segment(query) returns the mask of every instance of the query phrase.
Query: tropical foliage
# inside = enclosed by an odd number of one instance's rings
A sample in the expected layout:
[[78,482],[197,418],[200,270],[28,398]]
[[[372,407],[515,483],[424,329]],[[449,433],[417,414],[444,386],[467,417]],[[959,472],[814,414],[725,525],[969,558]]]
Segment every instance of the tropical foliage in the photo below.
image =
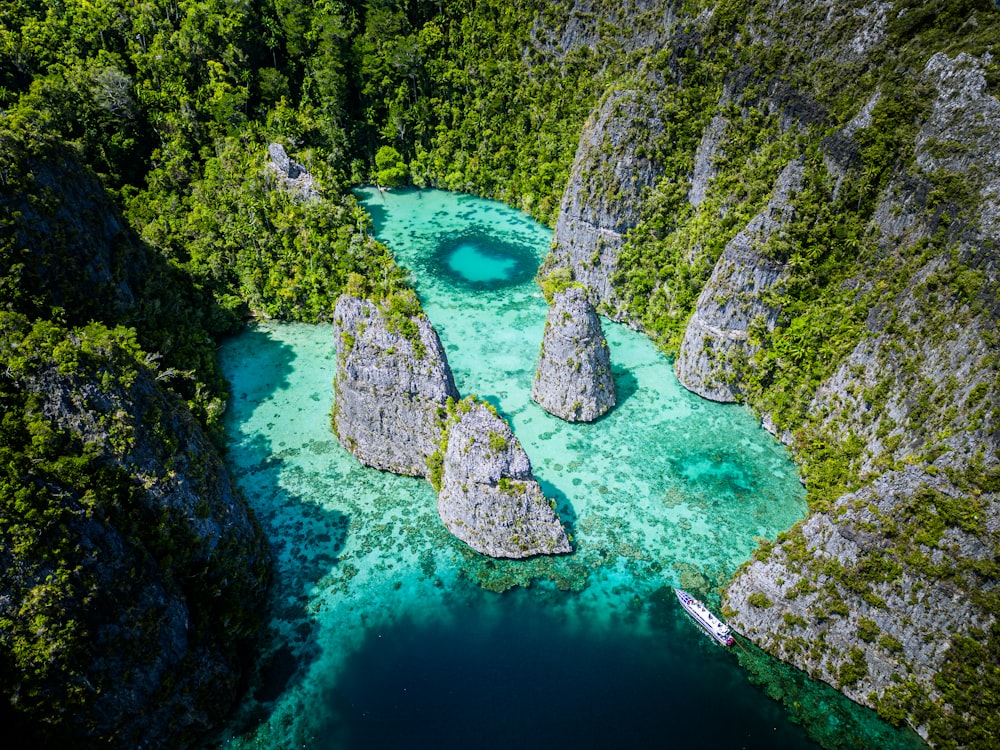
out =
[[[814,389],[860,337],[867,309],[883,294],[898,292],[917,259],[880,253],[868,229],[880,190],[911,163],[916,123],[927,98],[912,75],[936,49],[982,55],[994,45],[997,12],[990,0],[896,0],[887,16],[885,43],[865,62],[812,54],[810,46],[791,43],[804,21],[795,2],[775,20],[762,0],[686,0],[676,4],[680,45],[655,52],[626,43],[616,24],[654,32],[673,22],[649,3],[471,0],[149,0],[7,0],[0,9],[0,346],[3,472],[0,478],[0,561],[6,570],[51,570],[52,579],[21,591],[25,609],[18,622],[0,620],[0,684],[18,670],[61,670],[68,678],[63,701],[26,703],[37,721],[55,723],[78,704],[76,659],[89,631],[73,607],[87,599],[79,561],[63,530],[73,513],[123,517],[125,529],[138,529],[128,496],[134,485],[52,427],[18,373],[52,370],[110,389],[147,370],[217,438],[226,390],[214,359],[216,342],[252,317],[313,321],[328,318],[342,290],[375,297],[404,324],[419,303],[348,188],[370,180],[389,188],[430,185],[505,200],[554,225],[584,120],[603,92],[621,83],[658,96],[664,132],[639,134],[642,157],[658,163],[664,176],[646,196],[613,280],[629,320],[645,329],[667,353],[675,352],[697,298],[725,244],[765,205],[777,174],[792,158],[804,159],[805,187],[795,198],[795,221],[765,249],[792,270],[772,302],[783,311],[776,329],[752,328],[755,356],[732,365],[749,401],[772,414],[779,428],[802,427]],[[857,440],[832,441],[803,428],[798,439],[815,507],[824,507],[857,479]],[[978,191],[960,176],[937,174],[925,207],[937,230],[916,252],[947,250]],[[881,94],[858,138],[860,162],[836,185],[815,145],[857,113],[860,93],[878,88]],[[724,120],[721,157],[704,203],[692,207],[687,195],[697,141],[713,116]],[[827,117],[790,130],[767,105],[771,84],[811,92]],[[268,166],[268,145],[276,141],[315,179],[316,195],[299,195]],[[977,301],[985,275],[956,261],[927,281]],[[996,413],[986,391],[969,393],[966,403],[983,424]],[[831,18],[827,47],[848,48],[849,20]],[[850,279],[867,267],[879,268],[879,284],[857,294]],[[951,696],[972,677],[955,664],[940,689]],[[986,59],[986,86],[996,94],[1000,72],[997,53]],[[934,409],[933,393],[915,388],[914,400],[925,413]],[[867,669],[857,659],[841,678],[848,685]],[[971,482],[982,492],[996,477],[989,473]],[[934,423],[914,416],[914,430]],[[547,290],[571,280],[552,277]]]

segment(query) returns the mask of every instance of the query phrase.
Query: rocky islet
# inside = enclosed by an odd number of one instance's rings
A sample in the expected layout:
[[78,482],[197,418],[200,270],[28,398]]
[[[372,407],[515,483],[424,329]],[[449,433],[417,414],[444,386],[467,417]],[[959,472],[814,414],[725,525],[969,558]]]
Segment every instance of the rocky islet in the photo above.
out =
[[458,392],[441,342],[423,312],[408,314],[410,337],[401,332],[388,313],[371,301],[344,294],[338,302],[334,316],[337,357],[333,427],[341,444],[365,465],[395,473],[428,477],[438,492],[438,511],[449,531],[478,552],[494,557],[516,558],[571,552],[571,547],[551,501],[546,498],[532,473],[531,463],[507,423],[490,406],[472,397],[457,402]]
[[474,549],[491,557],[522,558],[540,554],[559,554],[573,551],[556,511],[555,503],[546,498],[533,474],[530,460],[510,428],[489,404],[468,397],[454,406],[443,453],[438,498],[438,512],[449,531]]
[[563,290],[555,292],[547,316],[532,393],[532,399],[548,412],[565,420],[591,422],[606,414],[617,402],[608,346],[601,328],[600,320],[589,300],[585,287],[574,284]]
[[400,474],[427,476],[427,459],[437,451],[447,402],[458,398],[458,392],[441,343],[426,316],[419,312],[405,317],[412,325],[410,337],[392,328],[388,315],[371,301],[345,294],[338,301],[334,315],[334,339],[337,352],[333,429],[341,443],[365,465]]

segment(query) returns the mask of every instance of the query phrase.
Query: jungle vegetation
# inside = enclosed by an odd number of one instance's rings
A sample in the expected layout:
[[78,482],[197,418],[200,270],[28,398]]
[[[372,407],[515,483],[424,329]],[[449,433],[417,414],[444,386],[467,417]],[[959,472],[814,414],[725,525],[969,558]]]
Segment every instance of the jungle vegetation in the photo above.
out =
[[[793,233],[769,252],[792,259],[799,271],[786,291],[787,324],[746,372],[750,399],[772,411],[782,426],[800,425],[810,392],[858,335],[863,306],[844,293],[844,282],[858,263],[878,188],[907,156],[904,150],[921,98],[903,76],[886,76],[875,127],[862,137],[863,169],[834,196],[819,178],[821,156],[806,144],[820,132],[784,132],[749,92],[723,113],[739,124],[728,133],[733,169],[718,174],[713,206],[695,215],[684,199],[693,150],[727,76],[748,65],[813,92],[839,123],[851,115],[857,93],[881,75],[878,65],[845,72],[828,59],[811,60],[780,38],[762,46],[737,33],[749,22],[764,23],[759,0],[678,0],[679,13],[688,19],[713,8],[710,23],[678,52],[633,49],[601,18],[621,13],[621,3],[599,2],[582,11],[570,0],[245,0],[9,0],[0,7],[0,345],[3,468],[0,472],[0,555],[6,588],[69,581],[75,564],[62,495],[42,490],[50,476],[97,504],[119,509],[125,480],[105,482],[101,466],[86,450],[60,458],[45,420],[13,376],[35,361],[68,368],[90,341],[115,357],[98,369],[111,379],[126,377],[135,363],[154,363],[165,387],[178,396],[217,441],[226,388],[214,359],[215,344],[251,317],[311,321],[327,319],[344,287],[388,300],[408,286],[406,274],[371,236],[370,220],[349,191],[356,184],[435,186],[507,201],[553,226],[585,118],[609,85],[656,86],[671,91],[668,126],[647,148],[666,170],[625,249],[616,282],[631,318],[672,355],[700,290],[724,244],[764,202],[775,175],[793,153],[804,152],[810,172]],[[989,0],[896,0],[885,62],[888,71],[917,69],[935,50],[983,52],[992,48],[997,12]],[[29,664],[49,664],[40,679],[73,679],[73,659],[45,660],[82,649],[85,626],[60,624],[40,589],[10,622],[0,622],[0,683]],[[804,446],[814,502],[828,502],[850,484],[851,447]],[[321,198],[301,201],[266,170],[267,145],[277,141],[316,178]],[[968,184],[941,175],[942,215],[958,216],[975,194]],[[29,704],[38,721],[55,721],[66,706]],[[29,576],[15,563],[40,554],[46,562]],[[695,239],[703,250],[695,264],[684,262]],[[983,280],[967,275],[970,298],[975,298]],[[1000,77],[996,61],[987,76],[994,93]],[[630,20],[637,27],[663,21],[640,15]]]

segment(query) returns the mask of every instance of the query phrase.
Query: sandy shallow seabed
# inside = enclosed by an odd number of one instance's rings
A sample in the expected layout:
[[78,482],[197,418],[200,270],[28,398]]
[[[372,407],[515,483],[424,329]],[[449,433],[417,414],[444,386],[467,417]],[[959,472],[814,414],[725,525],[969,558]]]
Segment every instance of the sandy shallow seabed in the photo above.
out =
[[[718,648],[683,616],[669,589],[680,584],[717,605],[717,590],[752,552],[758,536],[771,538],[805,515],[804,494],[787,451],[763,431],[748,409],[706,402],[680,388],[668,363],[643,336],[606,321],[619,406],[595,425],[569,425],[546,414],[529,400],[546,307],[532,278],[551,240],[551,232],[501,204],[439,191],[407,191],[382,195],[362,193],[372,213],[377,235],[408,269],[447,351],[460,392],[486,398],[510,421],[574,540],[574,555],[525,561],[495,561],[473,553],[443,530],[429,483],[363,468],[338,444],[329,427],[335,366],[332,329],[325,325],[271,324],[254,327],[225,344],[220,356],[233,388],[227,419],[231,467],[273,543],[277,562],[274,608],[258,681],[220,743],[235,748],[511,747],[543,745],[661,747],[667,735],[675,747],[815,747],[806,730],[829,746],[907,746],[908,740],[833,693],[750,649],[734,653]],[[750,683],[750,674],[766,681],[766,691]]]

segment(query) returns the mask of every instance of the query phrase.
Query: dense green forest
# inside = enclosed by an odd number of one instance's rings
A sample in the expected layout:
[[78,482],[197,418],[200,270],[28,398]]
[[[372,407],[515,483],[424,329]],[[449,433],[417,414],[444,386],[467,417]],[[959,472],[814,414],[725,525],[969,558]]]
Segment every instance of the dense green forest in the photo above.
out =
[[[166,478],[185,467],[211,484],[197,448],[180,461],[170,453],[191,440],[155,426],[147,415],[169,415],[182,401],[219,446],[226,388],[214,359],[215,343],[251,317],[314,321],[328,318],[343,287],[385,298],[407,285],[405,275],[369,233],[369,220],[348,190],[356,182],[432,184],[504,198],[551,221],[583,119],[596,95],[594,62],[587,53],[567,62],[531,46],[529,31],[545,3],[320,2],[184,0],[146,3],[14,1],[0,7],[0,260],[3,439],[0,479],[0,557],[5,603],[0,614],[0,662],[5,724],[30,730],[38,741],[127,746],[138,730],[155,746],[185,746],[229,705],[218,682],[187,680],[184,663],[165,680],[195,697],[160,725],[129,721],[129,712],[143,709],[118,700],[110,684],[132,685],[137,671],[94,670],[106,647],[119,654],[163,650],[163,615],[125,607],[135,637],[126,645],[108,635],[119,612],[107,602],[134,597],[108,578],[116,565],[144,579],[150,560],[161,572],[145,584],[180,594],[196,619],[229,623],[221,646],[213,624],[206,624],[195,645],[220,650],[228,664],[253,630],[259,611],[259,555],[246,582],[217,559],[215,576],[185,583],[202,559],[197,536],[185,536],[183,511],[151,522],[145,496],[152,480],[135,466],[136,443],[153,428]],[[318,194],[306,199],[283,186],[267,164],[268,144],[277,142],[313,176]],[[97,441],[78,420],[46,406],[45,390],[99,412]],[[119,545],[95,558],[95,524],[111,528]],[[207,505],[194,513],[209,519],[215,511]],[[221,600],[215,585],[231,580]]]
[[[461,0],[249,0],[240,4],[218,0],[9,0],[0,7],[0,347],[3,458],[0,482],[0,586],[20,603],[0,610],[0,677],[10,703],[33,724],[59,727],[67,712],[84,713],[94,699],[79,671],[94,613],[60,619],[60,603],[95,587],[72,518],[100,512],[118,519],[127,540],[159,560],[176,555],[174,530],[158,540],[145,538],[128,498],[139,481],[51,418],[29,385],[57,371],[78,391],[98,380],[106,393],[124,392],[147,379],[186,407],[219,448],[226,389],[213,356],[216,343],[252,317],[310,321],[327,319],[344,286],[384,299],[408,285],[406,274],[370,233],[370,220],[349,191],[356,184],[436,186],[503,200],[554,226],[586,117],[609,89],[631,87],[658,100],[661,129],[631,134],[662,173],[625,243],[614,280],[626,317],[674,355],[698,296],[725,244],[764,206],[777,174],[794,157],[805,163],[806,188],[796,196],[796,222],[766,249],[796,270],[779,295],[785,318],[775,334],[757,330],[762,347],[754,360],[733,362],[748,401],[771,414],[780,428],[802,428],[813,392],[861,336],[867,309],[904,284],[922,257],[950,250],[965,230],[981,184],[943,169],[935,175],[924,206],[932,231],[916,255],[878,256],[870,225],[879,193],[900,170],[913,167],[912,143],[928,100],[914,76],[934,51],[980,55],[992,50],[998,27],[996,6],[986,0],[896,0],[881,50],[854,66],[830,55],[810,57],[807,19],[768,19],[769,4],[752,0],[677,0],[674,45],[654,50],[628,41],[633,30],[663,26],[663,8],[636,9],[617,2]],[[824,508],[858,481],[861,450],[854,442],[834,443],[806,429],[796,434],[814,508]],[[818,144],[857,113],[860,98],[877,87],[882,95],[859,135],[859,160],[833,189]],[[715,114],[727,118],[725,160],[700,208],[686,200],[694,153],[704,128]],[[767,104],[775,81],[811,93],[825,113],[806,126],[787,127]],[[270,143],[278,143],[313,176],[319,194],[303,199],[267,167]],[[958,254],[939,280],[982,307],[987,279]],[[885,279],[865,296],[855,295],[848,280],[875,264]],[[972,493],[995,491],[996,473],[970,471],[960,477]],[[849,42],[850,20],[833,22],[824,49]],[[726,103],[719,94],[739,78],[756,78]],[[915,419],[913,430],[941,434],[947,425]],[[970,407],[993,419],[984,389]],[[987,84],[996,95],[1000,66],[988,63]],[[242,613],[236,630],[253,631]],[[746,29],[782,30],[757,37]]]

